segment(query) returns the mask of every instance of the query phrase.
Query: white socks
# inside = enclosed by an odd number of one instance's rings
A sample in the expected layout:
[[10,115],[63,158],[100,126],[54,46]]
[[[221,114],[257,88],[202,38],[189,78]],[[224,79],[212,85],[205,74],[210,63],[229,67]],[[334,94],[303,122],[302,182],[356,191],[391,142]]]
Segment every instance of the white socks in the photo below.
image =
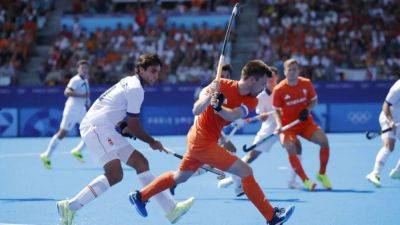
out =
[[[294,182],[296,181],[296,177],[298,176],[296,172],[293,168],[294,167],[290,166],[290,182]],[[300,162],[302,161],[302,155],[298,154],[297,155],[297,156]]]
[[232,174],[231,176],[233,180],[235,187],[240,187],[242,184],[242,178],[238,177],[240,176],[234,175]]
[[81,152],[85,145],[85,144],[82,139],[77,146],[70,151],[73,152]]
[[376,159],[373,172],[372,173],[379,175],[390,154],[391,152],[390,150],[384,147],[382,147],[379,151],[376,157]]
[[51,157],[52,152],[54,151],[58,144],[60,140],[57,135],[54,135],[51,139],[45,152],[45,154],[47,157]]
[[96,178],[88,185],[78,193],[75,197],[70,200],[69,201],[69,209],[75,212],[99,196],[107,190],[110,186],[108,181],[105,175],[101,175]]
[[[166,190],[154,196],[154,198],[161,207],[166,214],[170,213],[175,207],[175,202],[172,197],[168,190]],[[138,174],[139,181],[141,182],[143,186],[147,186],[150,183],[155,179],[154,175],[149,171],[145,171],[145,172]]]

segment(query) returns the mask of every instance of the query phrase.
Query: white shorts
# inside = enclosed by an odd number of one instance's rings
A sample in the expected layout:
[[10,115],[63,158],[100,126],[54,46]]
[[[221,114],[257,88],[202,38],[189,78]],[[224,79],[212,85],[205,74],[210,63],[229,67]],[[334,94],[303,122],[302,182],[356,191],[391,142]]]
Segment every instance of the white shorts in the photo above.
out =
[[69,131],[74,128],[74,127],[76,124],[80,124],[86,112],[84,111],[77,110],[77,111],[68,110],[64,110],[62,120],[60,125],[60,129],[66,130]]
[[[266,137],[272,135],[275,129],[275,127],[273,126],[270,126],[266,127],[262,127],[257,133],[252,144],[255,144]],[[279,136],[275,135],[255,148],[254,150],[261,152],[269,152],[273,145],[279,140]]]
[[[400,139],[400,127],[398,126],[397,125],[396,130],[389,131],[382,134],[381,137],[383,139],[390,138],[396,140],[396,139]],[[383,113],[381,113],[379,118],[379,122],[382,130],[384,130],[388,128],[389,126],[389,124],[386,117]]]
[[131,155],[135,149],[130,144],[122,135],[115,131],[114,127],[105,126],[99,127],[89,124],[82,124],[80,128],[81,136],[88,149],[89,154],[96,164],[103,167],[106,164],[112,160],[118,159],[125,163],[126,163]]

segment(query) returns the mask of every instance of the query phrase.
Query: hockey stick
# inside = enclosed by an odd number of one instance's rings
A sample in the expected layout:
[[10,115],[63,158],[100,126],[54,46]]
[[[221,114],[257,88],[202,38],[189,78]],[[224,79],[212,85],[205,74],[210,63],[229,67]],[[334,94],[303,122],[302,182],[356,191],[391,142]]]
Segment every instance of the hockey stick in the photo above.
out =
[[[261,144],[270,139],[274,137],[276,137],[279,135],[274,133],[266,137],[254,144],[247,148],[247,146],[245,145],[243,145],[243,150],[244,152],[248,152],[252,150]],[[301,120],[297,119],[296,120],[288,124],[283,127],[282,126],[281,132],[285,131],[293,127],[299,123],[301,122],[299,121]]]
[[[225,173],[222,171],[215,168],[213,168],[207,165],[202,165],[201,168],[207,171],[215,174],[218,175],[217,179],[221,180],[225,178]],[[167,154],[175,156],[176,158],[183,159],[183,156],[169,149],[164,147],[164,150]]]
[[[234,122],[229,125],[229,128],[233,128],[232,129],[228,135],[225,135],[222,131],[221,134],[226,142],[229,142],[233,136],[234,136],[238,129],[242,128],[243,126],[256,121],[260,120],[262,114],[256,116],[243,119],[243,125],[241,126]],[[274,113],[274,111],[270,111],[266,113],[266,115],[270,115]]]
[[231,28],[233,21],[238,13],[239,11],[239,3],[236,3],[232,11],[232,12],[228,25],[227,30],[225,34],[224,40],[221,53],[218,64],[216,77],[216,81],[220,82],[219,81],[221,77],[222,72],[222,68],[225,61],[225,57],[227,44],[228,41],[231,33]]
[[[373,139],[383,134],[392,130],[394,129],[391,127],[389,128],[387,128],[378,132],[367,131],[365,134],[366,138],[369,140]],[[400,123],[396,123],[395,125],[396,127],[400,125]]]

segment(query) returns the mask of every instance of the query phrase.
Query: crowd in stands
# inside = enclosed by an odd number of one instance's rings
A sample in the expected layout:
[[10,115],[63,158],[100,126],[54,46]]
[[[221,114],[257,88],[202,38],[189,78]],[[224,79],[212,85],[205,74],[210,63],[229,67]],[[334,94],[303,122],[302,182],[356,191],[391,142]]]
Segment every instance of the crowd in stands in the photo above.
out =
[[52,8],[52,1],[50,0],[24,1],[20,0],[5,0],[0,2],[0,86],[9,85],[17,85],[19,82],[19,75],[28,62],[34,50],[38,30],[42,28],[46,21],[46,13]]
[[302,1],[280,0],[263,0],[259,3],[260,14],[258,22],[260,30],[259,45],[255,55],[270,64],[281,65],[281,60],[290,57],[298,59],[303,67],[303,73],[315,80],[346,80],[345,74],[338,72],[338,68],[367,68],[364,79],[368,80],[383,79],[394,79],[393,75],[400,75],[400,8],[396,0],[374,0],[352,1],[340,0]]
[[72,30],[64,26],[52,46],[49,58],[43,68],[42,74],[45,82],[49,85],[61,84],[75,73],[75,63],[82,58],[88,59],[91,63],[91,71],[93,83],[114,83],[122,77],[133,71],[134,63],[139,54],[146,52],[156,52],[162,57],[164,64],[160,79],[161,83],[195,83],[199,84],[211,81],[219,57],[220,47],[225,34],[224,28],[219,27],[211,28],[205,23],[200,26],[195,26],[188,28],[181,26],[172,26],[167,28],[165,24],[165,14],[161,13],[157,16],[155,25],[150,25],[147,21],[146,17],[149,13],[146,8],[136,8],[136,22],[126,28],[119,24],[114,31],[108,28],[102,29],[98,28],[93,32],[89,32],[79,24],[79,20],[75,19]]

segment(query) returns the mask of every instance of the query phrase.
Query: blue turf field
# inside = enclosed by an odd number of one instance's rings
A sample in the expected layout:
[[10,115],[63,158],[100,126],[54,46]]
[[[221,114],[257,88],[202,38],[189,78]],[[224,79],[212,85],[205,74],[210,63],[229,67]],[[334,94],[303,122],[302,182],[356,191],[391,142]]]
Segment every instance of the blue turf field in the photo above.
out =
[[[380,138],[368,142],[362,134],[330,134],[331,156],[328,171],[335,190],[328,192],[320,190],[313,193],[287,189],[287,181],[289,172],[286,154],[279,145],[275,145],[271,152],[263,155],[252,164],[256,178],[273,204],[283,206],[294,204],[296,209],[292,217],[286,224],[295,225],[391,225],[400,224],[400,181],[391,180],[387,175],[400,156],[398,148],[390,157],[382,175],[382,188],[376,189],[363,178],[371,170],[377,151],[380,147]],[[0,142],[0,224],[19,224],[52,225],[58,224],[58,216],[54,201],[72,196],[103,171],[99,168],[95,167],[89,158],[85,164],[80,164],[66,152],[78,142],[78,138],[68,138],[61,142],[53,159],[53,170],[47,171],[42,166],[37,154],[46,147],[49,138],[30,138],[8,139],[2,138]],[[191,179],[177,188],[176,199],[182,199],[192,196],[196,197],[196,201],[192,208],[177,224],[210,225],[251,225],[266,224],[258,212],[246,198],[234,198],[232,189],[217,189],[216,178],[211,173]],[[127,168],[123,182],[114,187],[79,212],[74,224],[81,225],[93,225],[168,224],[159,207],[153,200],[148,208],[149,218],[143,218],[139,216],[129,202],[127,198],[129,191],[141,187],[133,171]],[[141,142],[132,142],[148,157],[153,173],[158,175],[164,171],[177,168],[179,161],[171,156],[152,151]],[[318,148],[302,140],[303,146],[303,163],[308,174],[313,179],[319,167]],[[159,137],[163,144],[179,152],[184,152],[185,140],[183,136]],[[251,142],[251,136],[236,136],[233,141],[238,146]],[[240,151],[240,157],[244,154]]]

